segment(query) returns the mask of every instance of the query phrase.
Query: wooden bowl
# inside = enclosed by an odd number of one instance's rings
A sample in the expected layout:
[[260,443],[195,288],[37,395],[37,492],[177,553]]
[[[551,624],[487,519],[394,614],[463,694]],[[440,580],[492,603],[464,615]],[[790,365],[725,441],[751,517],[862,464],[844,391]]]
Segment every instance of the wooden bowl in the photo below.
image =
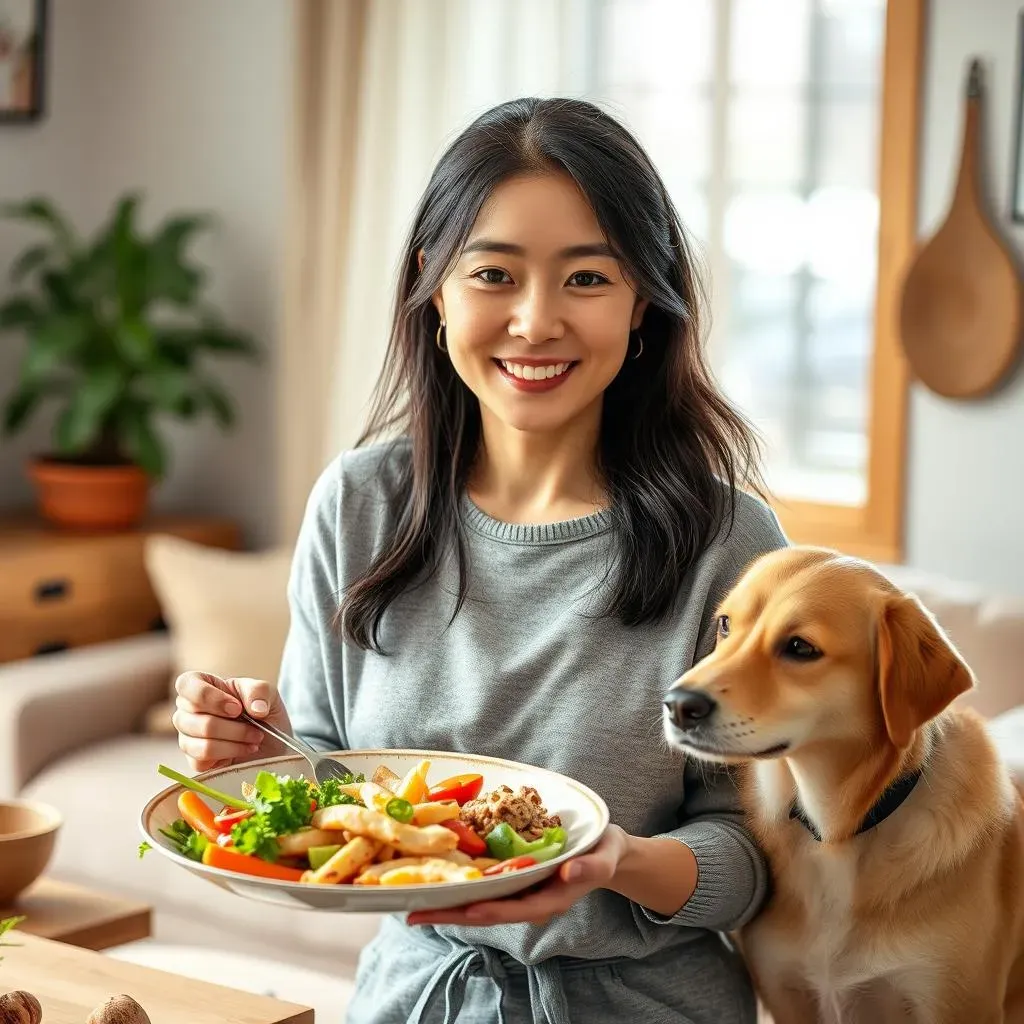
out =
[[62,817],[56,809],[46,804],[23,800],[0,801],[0,907],[6,907],[42,874],[52,855],[57,834],[62,823]]

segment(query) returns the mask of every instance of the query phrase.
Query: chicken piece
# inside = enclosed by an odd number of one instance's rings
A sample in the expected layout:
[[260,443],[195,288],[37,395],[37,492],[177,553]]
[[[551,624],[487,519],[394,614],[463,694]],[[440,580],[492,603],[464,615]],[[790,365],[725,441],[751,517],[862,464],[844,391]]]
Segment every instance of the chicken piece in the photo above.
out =
[[418,856],[429,856],[453,850],[457,846],[458,838],[453,831],[440,825],[420,827],[399,822],[384,813],[354,805],[335,805],[315,812],[311,821],[314,827],[329,830],[345,829],[358,836],[364,836],[395,847],[400,853]]
[[358,874],[365,865],[373,861],[380,849],[380,843],[358,835],[335,852],[319,869],[304,874],[301,880],[313,884],[338,884],[348,881]]

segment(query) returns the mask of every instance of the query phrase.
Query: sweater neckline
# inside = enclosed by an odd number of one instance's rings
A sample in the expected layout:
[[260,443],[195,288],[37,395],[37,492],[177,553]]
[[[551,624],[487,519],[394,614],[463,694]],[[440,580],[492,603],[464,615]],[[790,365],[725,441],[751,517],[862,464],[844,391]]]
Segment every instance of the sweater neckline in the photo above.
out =
[[477,506],[467,495],[463,493],[462,506],[464,521],[469,528],[480,534],[505,543],[533,545],[562,543],[597,536],[612,527],[612,515],[607,508],[588,515],[559,522],[535,524],[509,523],[493,518]]

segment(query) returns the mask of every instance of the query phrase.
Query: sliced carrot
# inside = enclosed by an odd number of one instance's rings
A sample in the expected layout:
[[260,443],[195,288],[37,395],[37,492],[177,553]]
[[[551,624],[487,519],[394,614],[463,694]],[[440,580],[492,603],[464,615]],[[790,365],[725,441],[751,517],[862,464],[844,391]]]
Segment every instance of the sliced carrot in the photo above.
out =
[[196,792],[185,790],[179,797],[177,803],[178,810],[186,824],[215,843],[221,830],[216,825],[214,812]]
[[207,866],[283,881],[300,881],[303,874],[302,870],[268,862],[252,855],[240,853],[232,849],[209,843],[203,853],[203,863]]

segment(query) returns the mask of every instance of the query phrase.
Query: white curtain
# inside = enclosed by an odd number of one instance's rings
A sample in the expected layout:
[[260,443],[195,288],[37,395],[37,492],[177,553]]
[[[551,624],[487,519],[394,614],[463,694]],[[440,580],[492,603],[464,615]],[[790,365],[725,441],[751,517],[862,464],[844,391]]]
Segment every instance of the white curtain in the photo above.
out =
[[324,465],[339,451],[352,446],[361,431],[387,340],[400,250],[418,198],[441,151],[472,118],[496,103],[522,95],[584,95],[590,85],[596,0],[302,0],[297,5],[295,119],[284,326],[279,359],[279,530],[282,543],[293,541],[311,485]]

